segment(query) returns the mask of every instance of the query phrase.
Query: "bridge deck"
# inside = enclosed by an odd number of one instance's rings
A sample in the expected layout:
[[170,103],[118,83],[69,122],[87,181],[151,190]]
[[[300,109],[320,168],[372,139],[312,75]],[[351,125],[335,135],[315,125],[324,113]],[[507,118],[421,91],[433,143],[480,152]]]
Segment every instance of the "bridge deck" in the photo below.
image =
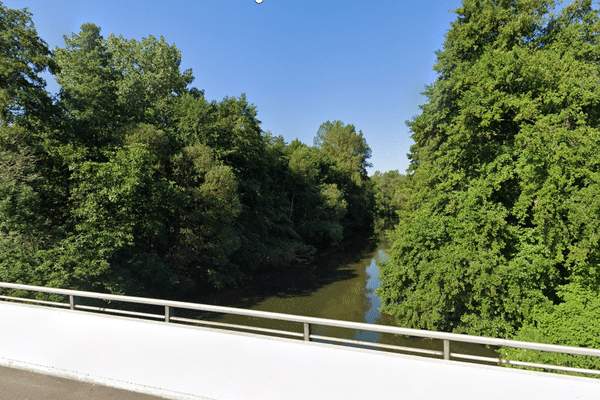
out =
[[268,399],[364,399],[368,398],[445,399],[597,399],[600,392],[600,380],[476,365],[290,340],[270,338],[176,325],[8,303],[0,305],[0,365],[11,366],[176,399]]

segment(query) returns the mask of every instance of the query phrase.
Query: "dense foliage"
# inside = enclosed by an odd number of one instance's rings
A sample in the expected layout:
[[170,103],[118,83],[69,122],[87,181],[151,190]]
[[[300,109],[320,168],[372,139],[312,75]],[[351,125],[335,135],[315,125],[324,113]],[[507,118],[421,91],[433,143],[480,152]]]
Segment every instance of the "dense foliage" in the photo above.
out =
[[576,1],[555,12],[553,0],[464,0],[437,56],[438,80],[424,92],[428,99],[420,114],[409,123],[415,143],[411,150],[406,192],[408,199],[394,234],[390,261],[382,268],[381,294],[385,311],[394,315],[402,326],[497,336],[505,336],[584,346],[598,346],[600,310],[598,306],[600,283],[600,84],[600,18],[590,1]]
[[[515,335],[516,340],[600,349],[600,296],[595,292],[573,283],[559,288],[558,293],[561,299],[559,304],[546,303],[534,308],[532,316]],[[600,370],[600,358],[528,350],[526,351],[515,349],[501,349],[501,354],[504,358],[541,364],[551,364],[569,367],[592,369]]]
[[376,205],[376,211],[377,223],[379,228],[388,229],[394,227],[399,221],[399,213],[403,208],[407,200],[405,187],[406,185],[406,175],[400,174],[398,170],[393,170],[383,173],[376,171],[371,178],[376,191],[375,195]]
[[[201,290],[239,284],[243,278],[267,267],[302,267],[319,250],[337,244],[354,234],[369,232],[373,223],[374,194],[365,171],[371,152],[360,132],[338,121],[324,124],[317,133],[319,147],[309,147],[297,141],[290,143],[261,130],[256,108],[243,95],[216,101],[205,100],[203,91],[193,87],[192,70],[180,71],[181,52],[162,37],[138,40],[112,35],[104,39],[99,27],[87,22],[80,31],[65,38],[65,45],[51,52],[37,34],[29,11],[8,9],[0,3],[0,177],[0,281],[14,282],[135,294],[184,296]],[[46,69],[54,74],[61,90],[54,100],[46,91],[40,73]]]

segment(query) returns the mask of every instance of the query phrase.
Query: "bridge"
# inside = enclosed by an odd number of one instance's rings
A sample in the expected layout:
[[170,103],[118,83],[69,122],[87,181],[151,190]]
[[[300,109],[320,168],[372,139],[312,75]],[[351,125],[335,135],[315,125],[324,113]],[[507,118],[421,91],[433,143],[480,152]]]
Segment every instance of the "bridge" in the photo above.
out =
[[[518,369],[485,364],[512,364],[516,366],[600,375],[600,371],[510,361],[453,352],[456,342],[470,343],[600,357],[600,350],[542,344],[358,323],[207,305],[4,283],[0,283],[0,288],[9,289],[18,295],[0,295],[0,366],[20,369],[149,394],[168,399],[245,399],[385,399],[389,398],[424,399],[600,399],[600,379]],[[439,349],[414,348],[320,335],[319,327],[331,326],[349,330],[368,331],[426,338],[441,342]],[[248,325],[232,326],[210,317],[208,313],[229,313],[278,322],[271,328]],[[37,293],[36,298],[20,297],[27,293]]]

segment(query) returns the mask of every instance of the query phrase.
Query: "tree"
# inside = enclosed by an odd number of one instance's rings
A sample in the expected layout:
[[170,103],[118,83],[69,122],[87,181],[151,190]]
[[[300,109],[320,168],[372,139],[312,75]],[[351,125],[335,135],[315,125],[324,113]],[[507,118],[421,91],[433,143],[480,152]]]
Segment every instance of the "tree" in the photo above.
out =
[[320,126],[314,139],[314,145],[326,154],[333,160],[335,160],[341,170],[348,174],[359,175],[364,178],[367,174],[367,168],[373,165],[367,161],[371,156],[371,150],[366,141],[361,131],[357,134],[354,125],[346,125],[342,122],[338,120],[333,122],[327,121]]
[[174,176],[181,187],[179,205],[171,215],[176,217],[170,228],[175,234],[172,246],[173,250],[168,258],[177,268],[182,284],[193,287],[197,283],[208,282],[212,287],[221,288],[239,283],[242,276],[242,268],[232,261],[232,256],[241,247],[241,240],[236,226],[241,210],[238,188],[238,183],[233,170],[215,159],[210,148],[199,143],[185,147],[173,160]]
[[36,183],[40,178],[35,168],[37,157],[31,148],[25,145],[29,133],[25,128],[14,125],[6,126],[0,124],[0,281],[28,283],[41,283],[33,266],[39,262],[38,251],[48,239],[48,222],[44,215],[42,203],[39,193],[35,189]]
[[174,153],[165,133],[148,124],[141,124],[126,137],[124,145],[114,150],[104,148],[104,161],[88,160],[77,165],[73,170],[70,204],[69,233],[57,245],[46,252],[44,264],[41,269],[52,285],[145,295],[185,294],[202,286],[224,287],[240,280],[240,270],[229,260],[230,256],[239,246],[239,239],[233,227],[240,208],[235,177],[230,168],[215,160],[209,148],[200,144],[185,147]]
[[9,9],[0,2],[0,50],[2,57],[2,64],[0,68],[0,127],[16,122],[32,124],[31,117],[36,115],[39,120],[52,104],[51,99],[45,89],[46,82],[40,77],[40,73],[47,69],[54,70],[51,54],[45,42],[38,36],[30,13],[27,9],[19,10]]
[[338,175],[334,177],[335,173],[329,174],[332,178],[331,183],[336,183],[344,195],[347,206],[347,213],[343,223],[346,233],[366,233],[371,231],[373,226],[373,211],[375,207],[374,192],[373,187],[370,185],[366,169],[372,165],[367,161],[371,156],[371,150],[360,130],[357,134],[354,125],[346,125],[340,121],[327,121],[321,125],[314,139],[314,145],[318,149],[334,163]]
[[383,282],[380,291],[385,311],[392,314],[405,326],[500,336],[513,334],[530,318],[534,308],[547,302],[561,303],[558,287],[574,281],[595,291],[600,281],[598,237],[600,232],[599,160],[594,151],[600,144],[598,125],[598,79],[600,51],[597,34],[598,12],[592,9],[590,1],[576,1],[557,14],[550,12],[554,3],[540,0],[531,1],[465,0],[438,56],[435,68],[440,75],[425,93],[428,99],[419,116],[409,123],[416,144],[412,147],[408,182],[410,198],[396,231],[391,237],[394,243],[389,262],[382,269]]
[[[169,45],[162,36],[159,40],[152,36],[138,40],[111,35],[106,40],[100,33],[100,28],[92,23],[87,23],[82,25],[79,33],[65,38],[65,47],[56,49],[54,53],[59,70],[57,81],[61,86],[61,102],[68,117],[65,129],[73,135],[75,140],[83,146],[95,148],[111,144],[118,140],[122,129],[141,123],[153,124],[160,129],[167,129],[171,123],[168,119],[173,117],[175,99],[192,90],[187,87],[194,79],[191,70],[180,71],[181,53],[174,45]],[[202,94],[197,89],[194,93]]]
[[299,245],[299,238],[293,227],[289,217],[289,203],[285,193],[277,186],[282,175],[286,175],[283,157],[275,148],[270,135],[264,136],[257,115],[256,107],[248,102],[244,94],[238,98],[228,96],[219,102],[215,101],[209,102],[200,96],[194,96],[190,94],[182,97],[177,110],[177,135],[184,141],[190,143],[198,142],[210,147],[216,159],[232,169],[238,183],[238,191],[241,204],[241,212],[235,223],[241,243],[238,250],[231,256],[232,261],[249,274],[264,266],[273,264],[288,265],[296,259],[295,250],[304,251],[303,246]]
[[80,33],[64,37],[65,48],[55,48],[54,55],[59,71],[56,76],[57,82],[61,85],[60,98],[65,115],[63,129],[69,139],[85,154],[91,152],[87,157],[101,157],[97,150],[113,142],[115,131],[122,125],[117,100],[118,81],[120,77],[119,72],[112,66],[112,55],[107,47],[106,40],[101,36],[99,27],[91,23],[82,24]]
[[0,280],[13,282],[44,283],[43,279],[34,267],[40,263],[40,250],[51,244],[50,225],[43,192],[48,183],[40,172],[46,165],[44,154],[44,143],[48,133],[55,124],[55,110],[40,73],[46,70],[54,71],[54,64],[46,44],[37,34],[29,12],[25,9],[21,10],[10,9],[0,3],[0,210]]
[[[547,302],[533,309],[530,321],[526,322],[515,336],[516,340],[540,343],[546,343],[577,347],[600,348],[600,297],[598,293],[582,287],[574,282],[556,289],[561,301],[558,305]],[[498,351],[503,358],[528,362],[598,370],[600,366],[600,360],[595,357],[578,356],[538,351],[502,348]]]
[[111,65],[121,78],[116,83],[116,91],[118,106],[122,113],[121,118],[128,122],[138,123],[142,122],[154,124],[164,129],[175,99],[188,91],[188,86],[194,79],[191,68],[182,72],[180,68],[181,60],[181,51],[173,44],[169,45],[162,36],[158,39],[151,35],[139,41],[135,39],[128,39],[111,34],[106,41],[106,47],[111,56]]
[[344,237],[344,229],[342,223],[347,211],[347,203],[338,185],[330,180],[329,174],[334,165],[325,155],[316,148],[303,145],[292,148],[289,160],[289,168],[293,179],[292,200],[292,208],[290,215],[296,230],[307,243],[322,248],[339,244]]
[[[120,293],[186,297],[191,293],[237,285],[263,268],[305,267],[315,253],[315,248],[336,245],[350,234],[369,225],[372,214],[372,193],[366,172],[370,151],[361,133],[336,121],[322,137],[323,150],[308,147],[297,141],[288,146],[283,139],[262,131],[255,106],[243,95],[209,102],[202,91],[190,86],[193,80],[192,70],[180,71],[181,53],[175,46],[151,36],[140,41],[110,34],[106,40],[93,22],[82,25],[80,31],[65,37],[65,45],[51,53],[37,36],[28,12],[5,9],[0,3],[0,44],[5,63],[0,66],[0,280]],[[38,74],[48,66],[54,71],[61,90],[53,105]],[[342,143],[347,152],[335,153]]]
[[397,169],[383,173],[376,171],[371,178],[376,190],[375,198],[377,205],[377,216],[381,223],[384,227],[393,226],[398,222],[398,213],[403,207],[406,201],[405,186],[406,176],[399,173]]

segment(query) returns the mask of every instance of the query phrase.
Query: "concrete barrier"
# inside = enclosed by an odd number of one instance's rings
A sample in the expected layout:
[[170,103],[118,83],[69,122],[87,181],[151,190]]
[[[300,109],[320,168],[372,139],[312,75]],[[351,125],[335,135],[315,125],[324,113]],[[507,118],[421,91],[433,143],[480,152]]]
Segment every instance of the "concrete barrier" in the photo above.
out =
[[254,335],[92,314],[83,312],[8,303],[1,303],[0,308],[0,364],[156,395],[171,399],[259,400],[280,399],[385,399],[391,398],[420,399],[600,399],[600,380],[477,365],[394,354],[285,339],[266,338]]

